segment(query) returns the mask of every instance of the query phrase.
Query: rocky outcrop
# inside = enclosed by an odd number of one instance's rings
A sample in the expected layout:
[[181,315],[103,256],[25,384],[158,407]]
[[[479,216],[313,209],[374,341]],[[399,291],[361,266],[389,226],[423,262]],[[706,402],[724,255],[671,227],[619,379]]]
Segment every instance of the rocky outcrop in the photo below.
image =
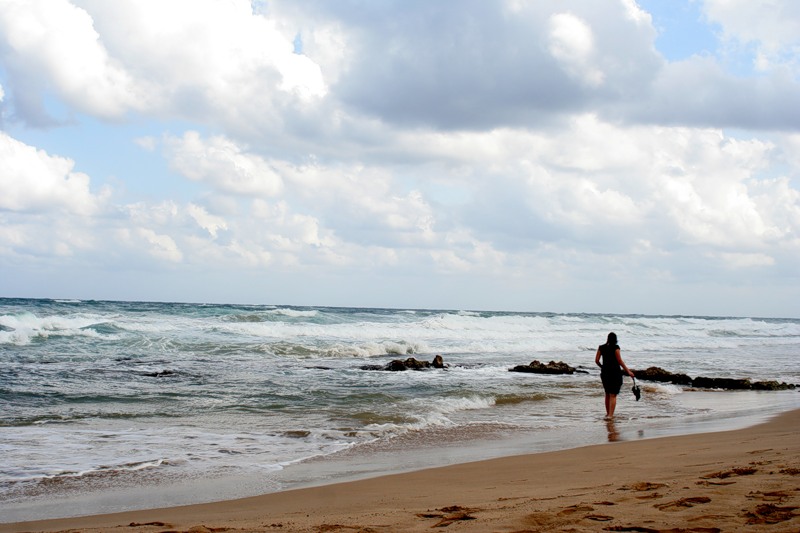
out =
[[576,368],[572,367],[565,363],[552,361],[546,364],[541,363],[537,360],[533,360],[529,365],[518,365],[508,370],[510,371],[543,374],[572,374],[576,372]]
[[365,365],[359,368],[363,370],[397,371],[414,370],[422,370],[434,368],[438,369],[442,369],[446,367],[444,363],[441,355],[436,355],[431,362],[418,360],[412,356],[404,360],[398,359],[392,361],[385,365]]
[[788,384],[784,382],[778,382],[774,380],[769,381],[761,381],[753,382],[750,389],[755,390],[775,391],[782,390],[793,390],[797,388],[797,385],[793,384]]
[[650,367],[644,370],[634,370],[635,377],[641,380],[653,381],[665,383],[670,383],[678,385],[691,385],[692,381],[691,377],[685,374],[675,374],[663,369],[659,367]]
[[749,379],[718,378],[698,377],[693,379],[691,385],[698,388],[720,389],[737,390],[750,390],[752,385]]
[[[643,381],[652,381],[699,388],[734,390],[752,390],[773,391],[797,389],[797,385],[774,381],[758,381],[752,382],[748,379],[718,378],[697,377],[693,378],[685,374],[673,373],[658,367],[650,367],[643,370],[634,370],[635,377]],[[436,355],[431,362],[410,357],[406,359],[396,359],[384,365],[366,365],[359,367],[363,370],[380,371],[395,371],[441,369],[447,368],[441,355]],[[589,373],[584,370],[573,367],[561,361],[557,362],[551,361],[545,364],[535,359],[528,365],[518,365],[508,370],[514,372],[557,375],[570,375],[576,373]],[[162,373],[153,374],[153,378],[165,375],[170,375],[172,371],[166,371]],[[327,369],[323,367],[316,368]]]
[[795,389],[796,385],[783,382],[771,381],[760,381],[752,382],[748,379],[699,377],[693,378],[685,374],[675,374],[658,367],[650,367],[644,370],[634,370],[635,377],[644,381],[653,381],[700,388],[734,390],[763,390],[774,391]]
[[692,382],[692,387],[734,390],[755,390],[768,391],[791,390],[795,389],[796,385],[783,382],[771,381],[760,381],[752,382],[748,379],[718,378],[697,377]]

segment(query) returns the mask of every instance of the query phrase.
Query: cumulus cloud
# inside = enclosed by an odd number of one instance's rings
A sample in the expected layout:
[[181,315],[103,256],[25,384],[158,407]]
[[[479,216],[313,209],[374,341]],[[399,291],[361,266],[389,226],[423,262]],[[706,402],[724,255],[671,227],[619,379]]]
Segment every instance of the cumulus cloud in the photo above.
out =
[[280,192],[282,187],[282,179],[269,163],[258,155],[245,153],[234,143],[220,136],[216,136],[206,140],[201,138],[199,133],[191,131],[185,133],[182,138],[167,137],[165,141],[167,157],[175,170],[191,180],[204,182],[220,192],[239,195],[251,195],[267,197],[274,196]]
[[207,210],[204,207],[193,204],[189,204],[187,210],[189,214],[197,223],[201,227],[207,231],[212,238],[216,238],[220,230],[227,230],[228,226],[225,220],[221,217],[209,214]]
[[218,2],[214,0],[149,2],[122,1],[111,4],[101,1],[38,0],[24,3],[6,0],[0,12],[0,53],[14,77],[11,85],[19,116],[34,123],[45,114],[42,100],[50,90],[76,109],[104,118],[119,118],[127,112],[160,113],[196,117],[204,115],[223,121],[244,121],[252,118],[252,109],[257,108],[263,117],[277,118],[277,108],[305,104],[326,94],[327,86],[317,65],[307,57],[294,51],[292,34],[285,34],[277,21],[253,13],[249,2]]
[[404,246],[412,244],[423,245],[432,238],[435,217],[431,207],[418,191],[413,190],[405,192],[400,184],[395,181],[390,173],[380,168],[360,165],[349,165],[339,164],[328,166],[316,163],[286,168],[286,176],[295,186],[295,194],[303,203],[316,212],[325,213],[325,218],[336,227],[341,234],[361,243]]
[[745,46],[753,44],[757,47],[752,66],[763,71],[786,67],[792,70],[796,74],[800,65],[797,58],[800,51],[800,5],[790,0],[705,0],[702,4],[703,11],[708,19],[721,25],[725,39],[739,43]]
[[[548,2],[460,0],[411,0],[401,5],[345,1],[270,2],[263,10],[246,1],[0,1],[0,102],[14,129],[57,123],[80,141],[42,150],[0,132],[0,258],[69,257],[114,268],[181,269],[299,273],[311,277],[338,273],[358,285],[364,275],[388,279],[484,281],[497,279],[516,290],[601,286],[611,280],[635,280],[642,286],[776,275],[792,278],[800,253],[800,154],[798,83],[793,59],[797,42],[790,2],[776,2],[770,15],[747,27],[745,3],[705,0],[704,16],[722,26],[728,49],[671,63],[656,50],[654,20],[633,0]],[[764,69],[758,78],[732,71],[724,55],[735,42],[758,50]],[[95,138],[110,132],[125,140],[119,152],[88,150]],[[113,197],[103,182],[126,184]],[[101,158],[90,175],[75,170]],[[38,140],[59,143],[39,131]]]
[[471,1],[413,2],[399,12],[341,2],[319,7],[346,28],[347,72],[332,90],[354,112],[371,114],[391,123],[433,126],[444,129],[476,129],[502,125],[542,122],[547,117],[581,109],[589,98],[617,100],[640,91],[661,63],[652,46],[654,29],[631,15],[630,3],[608,2],[600,10],[595,2],[570,1],[570,12],[562,12],[557,4],[521,2],[491,3]]
[[172,262],[181,262],[183,255],[174,240],[168,235],[162,234],[158,234],[154,231],[146,228],[140,228],[135,232],[135,236],[145,241],[147,250],[150,254],[159,259],[163,259]]
[[141,99],[141,90],[136,81],[114,58],[110,57],[93,25],[93,19],[87,12],[65,0],[35,0],[28,2],[5,1],[0,12],[0,32],[4,37],[0,42],[0,52],[7,67],[13,74],[11,85],[20,113],[39,118],[44,114],[42,102],[46,88],[52,88],[74,108],[105,118],[120,117],[126,110],[139,107]]
[[621,115],[629,121],[663,125],[686,125],[702,127],[720,127],[765,130],[793,130],[800,119],[800,103],[792,96],[800,90],[797,80],[778,73],[764,79],[739,77],[727,72],[714,58],[694,56],[688,59],[665,66],[654,80],[651,87],[636,100],[619,106]]
[[83,173],[74,171],[75,162],[67,158],[50,155],[15,139],[0,131],[0,188],[3,192],[0,196],[0,209],[15,211],[37,211],[58,210],[84,215],[95,213],[101,208],[111,191],[104,190],[97,194],[91,193],[89,176]]
[[[767,79],[741,79],[724,72],[715,58],[695,58],[668,65],[653,47],[656,33],[650,16],[631,0],[608,1],[575,0],[566,5],[521,2],[487,3],[476,0],[406,3],[402,10],[353,2],[274,3],[260,13],[247,2],[183,1],[149,2],[92,0],[8,2],[0,17],[0,52],[9,71],[16,114],[35,123],[45,123],[43,99],[51,92],[74,108],[103,118],[119,118],[130,112],[201,120],[240,138],[270,143],[283,149],[307,150],[303,137],[329,144],[376,142],[370,122],[450,130],[551,124],[553,120],[593,107],[610,119],[666,124],[694,124],[705,127],[789,127],[798,120],[800,109],[790,96],[798,91],[796,76],[773,73]],[[728,36],[795,58],[797,42],[792,2],[779,2],[769,9],[758,7],[759,16],[745,16],[752,4],[705,2],[707,17],[722,24]]]
[[[690,246],[760,251],[797,234],[798,225],[791,221],[798,206],[787,181],[768,179],[778,148],[772,143],[754,139],[738,139],[713,129],[626,127],[610,124],[592,115],[582,115],[557,134],[513,130],[460,136],[441,143],[439,134],[416,139],[442,161],[462,152],[470,170],[465,176],[454,172],[448,177],[450,190],[460,190],[467,199],[458,209],[462,214],[457,218],[463,226],[505,252],[536,248],[545,243],[573,243],[606,254],[630,251],[644,241],[659,249]],[[769,209],[763,201],[764,190],[777,201]]]
[[604,82],[604,73],[594,67],[594,38],[590,26],[582,19],[570,13],[558,13],[551,16],[549,22],[549,33],[550,40],[548,48],[553,56],[562,63],[566,71],[589,85],[598,86]]

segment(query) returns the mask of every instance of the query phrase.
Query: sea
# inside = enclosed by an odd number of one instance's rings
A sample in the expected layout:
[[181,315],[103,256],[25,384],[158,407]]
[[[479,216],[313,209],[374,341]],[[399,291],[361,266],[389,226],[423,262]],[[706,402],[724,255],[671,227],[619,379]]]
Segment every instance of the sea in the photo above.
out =
[[[800,384],[800,319],[403,309],[389,309],[27,299],[0,299],[0,523],[216,501],[490,458],[673,435],[733,429],[753,425],[784,411],[800,408],[800,389],[781,391],[721,391],[639,381],[642,397],[637,401],[626,376],[613,422],[605,420],[604,397],[594,353],[610,331],[616,332],[626,365],[637,370],[653,366],[692,376],[743,378]],[[563,361],[579,370],[572,375],[543,375],[508,371],[532,361]],[[378,371],[394,359],[431,360],[441,354],[446,368],[415,371]]]

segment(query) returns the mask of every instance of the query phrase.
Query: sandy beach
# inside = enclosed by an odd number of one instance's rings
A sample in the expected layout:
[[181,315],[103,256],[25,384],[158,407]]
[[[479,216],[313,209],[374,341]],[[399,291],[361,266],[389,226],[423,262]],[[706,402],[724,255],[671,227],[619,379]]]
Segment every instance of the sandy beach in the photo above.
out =
[[780,415],[761,425],[741,430],[612,443],[555,452],[509,457],[215,503],[93,516],[0,525],[0,531],[96,531],[139,532],[194,531],[336,532],[409,532],[443,528],[459,532],[608,531],[663,532],[761,531],[800,532],[800,409]]

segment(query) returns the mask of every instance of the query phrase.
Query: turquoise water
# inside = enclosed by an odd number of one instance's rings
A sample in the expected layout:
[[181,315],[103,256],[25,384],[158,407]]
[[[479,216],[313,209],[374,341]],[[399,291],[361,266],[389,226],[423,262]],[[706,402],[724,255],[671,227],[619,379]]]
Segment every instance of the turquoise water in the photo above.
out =
[[[366,309],[0,299],[0,515],[4,521],[223,499],[305,485],[482,458],[607,442],[611,432],[603,421],[602,392],[593,353],[611,329],[618,334],[623,356],[631,368],[655,366],[692,375],[800,382],[800,319],[780,319]],[[800,392],[695,392],[673,385],[645,384],[643,400],[635,402],[626,381],[613,434],[624,439],[742,426],[800,405]],[[361,369],[412,356],[428,360],[441,353],[449,368],[419,372],[381,372]],[[567,376],[545,376],[507,372],[509,368],[535,359],[563,361],[587,372]]]

